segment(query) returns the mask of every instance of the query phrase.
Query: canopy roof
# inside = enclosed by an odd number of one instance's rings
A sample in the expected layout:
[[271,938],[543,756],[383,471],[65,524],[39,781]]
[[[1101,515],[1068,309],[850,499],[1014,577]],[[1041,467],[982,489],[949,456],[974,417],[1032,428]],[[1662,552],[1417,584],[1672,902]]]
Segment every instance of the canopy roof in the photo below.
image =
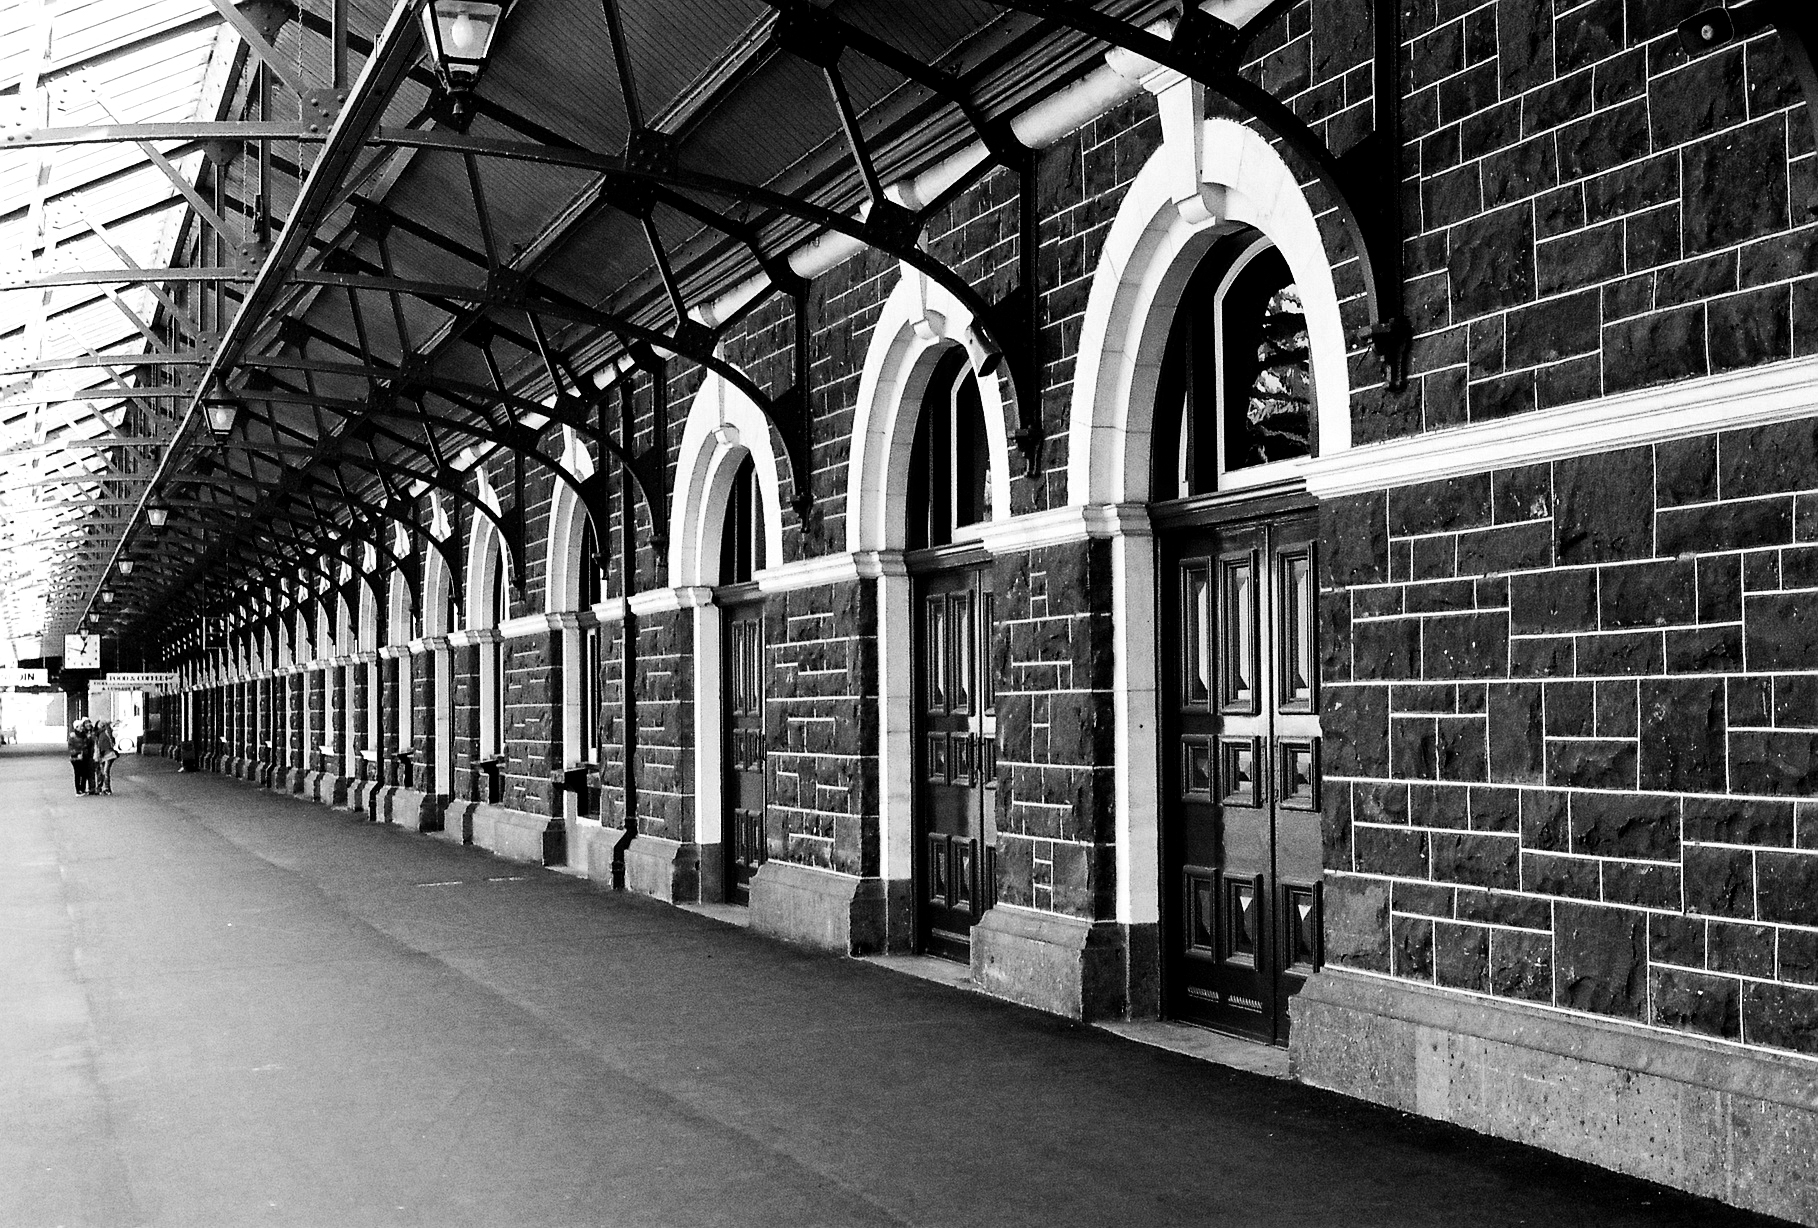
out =
[[[257,590],[385,551],[416,494],[435,488],[459,497],[462,470],[491,448],[533,449],[554,425],[589,429],[610,449],[597,371],[662,352],[713,365],[717,332],[768,299],[802,293],[803,253],[827,237],[884,250],[967,294],[1012,348],[1006,295],[988,295],[928,255],[917,234],[935,207],[994,168],[1029,169],[1013,121],[1119,46],[1194,73],[1261,118],[1344,193],[1336,159],[1240,66],[1248,40],[1294,6],[1287,0],[1216,0],[1175,28],[1156,0],[832,0],[520,0],[508,9],[472,97],[441,88],[423,35],[422,0],[248,0],[0,0],[0,290],[0,535],[8,572],[0,603],[9,636],[170,633]],[[727,365],[793,445],[801,444],[803,384],[763,387]],[[204,399],[231,395],[242,409],[224,445],[205,428]],[[882,188],[942,164],[933,200],[907,200]],[[1377,319],[1392,318],[1400,285],[1365,269]],[[1399,251],[1361,230],[1364,209],[1341,209],[1367,247]]]

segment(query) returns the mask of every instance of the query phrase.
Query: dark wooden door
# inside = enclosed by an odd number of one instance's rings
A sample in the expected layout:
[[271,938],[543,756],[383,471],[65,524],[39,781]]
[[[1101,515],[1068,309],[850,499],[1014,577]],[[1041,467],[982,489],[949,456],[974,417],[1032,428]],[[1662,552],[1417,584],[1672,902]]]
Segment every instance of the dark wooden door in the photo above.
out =
[[763,602],[727,605],[724,614],[724,717],[723,852],[725,863],[725,899],[733,904],[748,904],[751,877],[766,858],[765,836],[764,633]]
[[989,568],[975,567],[918,577],[915,585],[917,790],[915,866],[918,946],[927,953],[964,962],[970,958],[970,929],[995,900],[995,871],[991,808],[995,803],[995,700],[985,648],[995,615]]
[[1284,1044],[1288,1034],[1287,1001],[1320,961],[1321,895],[1320,783],[1313,520],[1304,515],[1268,523],[1172,532],[1162,538],[1160,658],[1164,722],[1162,787],[1165,865],[1166,994],[1170,1014]]

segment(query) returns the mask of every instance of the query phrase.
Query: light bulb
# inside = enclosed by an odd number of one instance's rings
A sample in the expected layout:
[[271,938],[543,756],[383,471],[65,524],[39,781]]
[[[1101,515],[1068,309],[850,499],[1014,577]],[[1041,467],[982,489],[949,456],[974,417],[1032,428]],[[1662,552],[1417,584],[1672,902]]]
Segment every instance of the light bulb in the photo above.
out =
[[454,52],[465,54],[471,52],[477,44],[480,31],[477,23],[466,13],[458,13],[451,25],[449,34]]

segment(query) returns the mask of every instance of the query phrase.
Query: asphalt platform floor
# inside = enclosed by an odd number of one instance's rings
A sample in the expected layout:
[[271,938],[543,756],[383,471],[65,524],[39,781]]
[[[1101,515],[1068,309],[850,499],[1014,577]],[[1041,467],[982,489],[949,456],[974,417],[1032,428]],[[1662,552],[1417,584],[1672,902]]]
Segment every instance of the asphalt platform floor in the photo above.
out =
[[1328,1225],[1741,1225],[1773,1222],[1525,1148],[1176,1054],[869,964],[796,949],[708,918],[208,775],[176,774],[164,760],[121,759],[113,797],[75,797],[61,748],[0,750],[0,1227],[307,1225],[915,1226]]

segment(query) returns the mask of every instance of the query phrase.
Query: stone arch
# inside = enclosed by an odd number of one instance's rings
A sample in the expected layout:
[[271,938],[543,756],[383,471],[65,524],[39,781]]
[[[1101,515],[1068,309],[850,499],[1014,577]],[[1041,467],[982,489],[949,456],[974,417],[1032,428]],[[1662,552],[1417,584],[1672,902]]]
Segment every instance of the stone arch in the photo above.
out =
[[1072,506],[1145,502],[1150,494],[1150,439],[1157,375],[1177,304],[1201,257],[1221,235],[1242,224],[1261,232],[1281,251],[1301,290],[1311,342],[1319,454],[1327,455],[1350,447],[1348,351],[1330,261],[1315,217],[1293,174],[1274,147],[1253,129],[1227,119],[1204,120],[1202,181],[1215,187],[1210,199],[1222,202],[1215,217],[1176,205],[1177,186],[1187,152],[1167,144],[1152,155],[1126,193],[1102,249],[1083,318],[1070,407],[1068,497]]
[[508,583],[511,572],[508,565],[509,547],[490,520],[477,511],[473,516],[469,531],[465,598],[462,604],[466,624],[469,629],[493,626],[491,610],[493,586],[503,565],[507,568],[506,576]]
[[752,458],[764,515],[766,567],[782,563],[782,506],[778,457],[768,420],[748,396],[715,373],[708,374],[693,399],[684,425],[672,515],[669,574],[675,586],[709,586],[717,582],[722,531],[728,497],[738,468],[747,454]]
[[[986,350],[967,308],[942,287],[905,266],[873,330],[859,385],[847,489],[846,522],[848,548],[854,552],[903,548],[906,538],[906,480],[922,396],[943,352],[955,344],[967,350],[975,374],[983,368]],[[994,374],[977,376],[990,455],[993,522],[1009,519],[1009,441],[1017,423],[1017,406],[1006,364],[1000,364]]]
[[448,565],[441,552],[433,548],[425,548],[423,555],[422,599],[423,603],[423,633],[425,637],[446,636],[453,628],[448,625],[447,611],[449,591],[453,582]]
[[[588,513],[573,485],[557,481],[553,487],[545,549],[544,611],[551,614],[575,611],[579,608],[582,588],[580,569],[583,533]],[[592,459],[572,428],[564,427],[563,468],[584,482],[595,471]],[[603,534],[596,525],[596,546],[603,542]]]

